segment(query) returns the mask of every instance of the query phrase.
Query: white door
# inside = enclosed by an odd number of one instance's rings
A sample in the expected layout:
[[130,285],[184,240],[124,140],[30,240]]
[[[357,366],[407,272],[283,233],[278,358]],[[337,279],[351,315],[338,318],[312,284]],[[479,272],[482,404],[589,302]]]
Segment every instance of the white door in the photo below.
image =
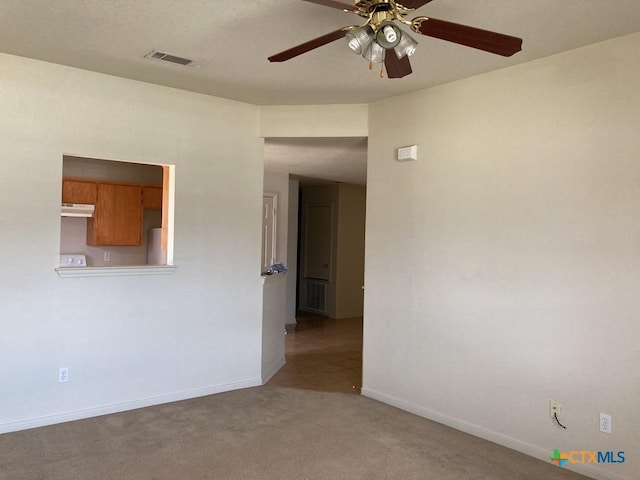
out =
[[262,261],[261,270],[264,271],[276,262],[276,194],[265,194],[263,197],[263,213],[262,228],[263,232],[262,239]]

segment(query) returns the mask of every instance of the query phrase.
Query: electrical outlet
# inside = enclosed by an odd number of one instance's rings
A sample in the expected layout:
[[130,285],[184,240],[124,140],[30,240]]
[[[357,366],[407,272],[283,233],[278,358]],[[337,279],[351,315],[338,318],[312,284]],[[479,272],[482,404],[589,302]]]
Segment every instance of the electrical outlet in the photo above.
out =
[[562,406],[559,402],[552,400],[551,400],[549,404],[549,414],[551,419],[555,418],[560,419],[562,415]]
[[58,382],[60,383],[64,383],[68,382],[69,378],[69,369],[66,367],[61,367],[60,369],[59,367]]
[[612,420],[611,415],[603,413],[600,413],[600,432],[610,434],[612,433]]
[[104,251],[103,256],[104,261],[108,262],[109,261],[111,260],[111,252],[109,251]]

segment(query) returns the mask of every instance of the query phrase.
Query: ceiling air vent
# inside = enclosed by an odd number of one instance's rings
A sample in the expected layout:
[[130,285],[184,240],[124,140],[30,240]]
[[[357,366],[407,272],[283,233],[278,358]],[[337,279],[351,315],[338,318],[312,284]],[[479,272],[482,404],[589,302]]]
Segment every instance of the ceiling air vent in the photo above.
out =
[[203,61],[185,58],[172,54],[155,50],[154,49],[143,57],[154,60],[158,60],[175,64],[197,68],[203,65],[204,63]]

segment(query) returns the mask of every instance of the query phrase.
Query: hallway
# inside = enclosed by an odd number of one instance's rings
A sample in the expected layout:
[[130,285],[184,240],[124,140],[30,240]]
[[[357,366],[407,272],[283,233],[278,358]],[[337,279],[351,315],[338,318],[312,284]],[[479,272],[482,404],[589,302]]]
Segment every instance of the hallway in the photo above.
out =
[[335,320],[311,314],[301,313],[297,316],[298,323],[286,332],[285,343],[286,365],[269,380],[268,384],[294,388],[360,394],[362,382],[362,341],[363,335],[362,318],[355,318]]

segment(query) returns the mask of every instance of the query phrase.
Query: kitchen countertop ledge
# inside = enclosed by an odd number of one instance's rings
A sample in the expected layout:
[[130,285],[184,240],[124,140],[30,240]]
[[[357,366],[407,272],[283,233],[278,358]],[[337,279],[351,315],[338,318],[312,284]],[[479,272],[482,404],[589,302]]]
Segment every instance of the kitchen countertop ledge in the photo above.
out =
[[96,277],[115,276],[138,276],[161,275],[166,275],[173,274],[178,267],[171,265],[150,266],[143,265],[141,266],[129,266],[107,267],[72,267],[54,268],[60,278]]

